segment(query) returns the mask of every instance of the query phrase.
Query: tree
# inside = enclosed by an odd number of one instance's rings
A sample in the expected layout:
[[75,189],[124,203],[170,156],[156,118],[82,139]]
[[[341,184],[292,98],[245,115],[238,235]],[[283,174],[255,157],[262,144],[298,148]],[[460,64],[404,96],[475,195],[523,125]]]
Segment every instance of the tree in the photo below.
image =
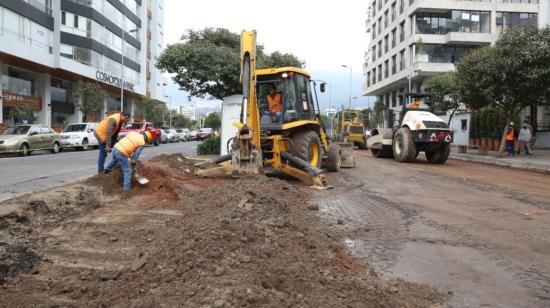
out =
[[95,82],[78,81],[75,88],[73,95],[75,99],[78,103],[80,110],[84,115],[86,121],[87,115],[91,113],[96,114],[100,111],[103,105],[106,95],[99,84]]
[[371,108],[367,108],[362,110],[361,111],[361,117],[363,124],[366,129],[369,128],[371,128],[371,122],[370,120],[372,112]]
[[176,112],[175,110],[172,110],[172,125],[173,127],[182,128],[189,128],[189,129],[196,125],[196,121],[192,120],[189,118]]
[[385,105],[382,101],[378,100],[377,100],[374,105],[373,112],[371,116],[373,128],[374,128],[374,126],[378,127],[379,126],[383,126],[384,116],[384,111],[387,109]]
[[144,102],[145,118],[148,121],[154,123],[155,127],[159,127],[163,126],[165,119],[165,115],[167,114],[168,110],[165,105],[166,104],[151,99],[149,99]]
[[204,120],[204,127],[209,127],[214,129],[215,130],[221,127],[221,123],[220,114],[217,112],[212,112],[208,114]]
[[433,95],[432,99],[430,102],[431,107],[436,111],[445,112],[451,111],[448,121],[449,125],[455,113],[463,104],[464,100],[459,89],[459,81],[457,80],[457,76],[455,72],[443,73],[432,78],[427,81],[425,91]]
[[[208,28],[201,30],[188,30],[182,37],[182,42],[168,46],[158,59],[157,66],[160,70],[174,75],[173,80],[184,90],[188,91],[192,96],[204,97],[208,95],[218,99],[222,99],[230,95],[242,93],[240,82],[240,35],[223,28]],[[256,68],[288,66],[304,67],[304,63],[293,55],[276,52],[269,54],[265,54],[262,45],[258,45],[256,50],[257,58]]]
[[513,30],[508,30],[499,38],[494,47],[489,46],[480,48],[463,57],[457,66],[457,78],[462,95],[470,108],[475,109],[480,109],[487,106],[501,107],[507,116],[507,124],[502,135],[500,151],[502,153],[504,149],[505,134],[508,127],[508,123],[518,115],[520,111],[529,106],[537,104],[549,104],[550,88],[547,83],[550,78],[549,64],[550,60],[550,28],[539,29],[535,26],[529,25]]

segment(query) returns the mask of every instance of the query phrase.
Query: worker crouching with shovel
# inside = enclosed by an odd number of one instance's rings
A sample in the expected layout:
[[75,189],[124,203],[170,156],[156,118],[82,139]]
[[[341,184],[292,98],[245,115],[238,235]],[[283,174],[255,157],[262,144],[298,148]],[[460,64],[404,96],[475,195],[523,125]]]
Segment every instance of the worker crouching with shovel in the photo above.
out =
[[[131,132],[115,144],[112,152],[113,156],[111,161],[105,170],[105,173],[111,172],[114,167],[119,166],[121,167],[123,174],[123,186],[125,193],[131,190],[132,169],[135,169],[137,161],[141,152],[146,144],[153,139],[151,134],[148,130],[144,135],[135,132]],[[148,183],[148,179],[140,178],[136,170],[136,177],[139,183],[143,185]],[[132,168],[130,168],[129,160],[130,158]]]

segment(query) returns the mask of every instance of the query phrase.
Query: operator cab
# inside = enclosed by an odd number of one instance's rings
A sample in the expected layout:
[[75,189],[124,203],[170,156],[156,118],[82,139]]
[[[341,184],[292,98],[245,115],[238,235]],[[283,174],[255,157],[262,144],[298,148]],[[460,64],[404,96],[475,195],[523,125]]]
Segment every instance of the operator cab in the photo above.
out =
[[290,67],[284,68],[256,70],[257,78],[256,93],[260,118],[261,130],[272,131],[282,130],[282,124],[303,120],[316,120],[315,104],[313,98],[309,74],[302,70]]
[[406,92],[398,96],[402,96],[403,105],[389,109],[388,115],[389,119],[390,127],[395,131],[400,127],[404,117],[407,111],[425,111],[430,112],[432,111],[431,104],[432,95],[427,93],[412,93]]

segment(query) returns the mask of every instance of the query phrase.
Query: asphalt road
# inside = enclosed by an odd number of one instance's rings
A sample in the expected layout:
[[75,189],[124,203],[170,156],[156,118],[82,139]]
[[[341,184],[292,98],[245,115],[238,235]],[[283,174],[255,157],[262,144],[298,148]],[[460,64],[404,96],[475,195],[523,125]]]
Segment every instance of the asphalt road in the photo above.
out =
[[[69,150],[56,154],[52,154],[47,151],[37,152],[33,152],[33,155],[26,157],[16,157],[0,156],[0,168],[1,172],[0,181],[0,201],[31,192],[41,190],[48,188],[83,179],[97,173],[97,166],[98,150],[93,150],[84,152]],[[188,142],[184,143],[164,144],[157,147],[153,146],[148,146],[142,153],[140,159],[145,161],[156,155],[164,153],[181,153],[185,155],[196,155],[197,142]],[[107,162],[111,159],[108,155]]]

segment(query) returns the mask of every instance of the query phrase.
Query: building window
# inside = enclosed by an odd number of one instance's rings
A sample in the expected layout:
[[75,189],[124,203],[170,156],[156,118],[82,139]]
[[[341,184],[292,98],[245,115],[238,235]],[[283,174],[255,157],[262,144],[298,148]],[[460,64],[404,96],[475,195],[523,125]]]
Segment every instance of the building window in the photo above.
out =
[[400,51],[400,71],[405,69],[405,49],[404,49]]
[[382,30],[382,17],[379,17],[378,22],[378,34],[380,34]]
[[370,85],[371,72],[370,74],[370,72],[367,72],[367,79],[366,77],[367,87],[371,86]]
[[372,47],[373,62],[375,61],[377,57],[376,54],[376,45]]
[[376,36],[376,23],[374,23],[372,27],[372,32],[371,36],[372,35],[371,39],[374,39]]
[[524,25],[529,24],[537,25],[538,21],[538,13],[525,13],[503,12],[496,12],[496,22],[497,32],[501,33],[507,29],[514,29]]
[[384,78],[387,78],[389,74],[389,60],[386,60],[384,64]]
[[467,119],[462,119],[461,122],[461,130],[463,131],[467,131],[468,129]]
[[373,84],[376,84],[377,80],[376,82],[376,68],[374,68],[373,71]]
[[399,27],[400,31],[400,42],[403,42],[405,38],[405,22],[401,22],[403,23],[400,23]]
[[384,14],[384,28],[385,30],[388,26],[388,18],[389,12],[387,9]]
[[381,81],[382,79],[382,65],[381,63],[378,67],[378,80]]
[[399,0],[399,12],[401,15],[404,11],[404,0]]
[[384,53],[387,53],[388,51],[389,45],[388,40],[389,42],[389,35],[386,35],[384,39]]
[[434,63],[456,63],[462,57],[469,52],[474,49],[478,47],[474,45],[449,45],[429,44],[425,44],[426,50],[429,57],[429,62]]
[[393,49],[396,45],[396,29],[394,29],[393,31],[392,29],[391,38],[391,46]]
[[392,67],[391,71],[392,75],[396,73],[397,62],[396,61],[396,55],[395,55],[393,56],[392,57]]
[[378,56],[379,58],[382,57],[382,41],[381,39],[378,43]]
[[394,3],[396,2],[392,3],[391,8],[391,21],[393,22],[395,20],[396,16],[396,3]]

